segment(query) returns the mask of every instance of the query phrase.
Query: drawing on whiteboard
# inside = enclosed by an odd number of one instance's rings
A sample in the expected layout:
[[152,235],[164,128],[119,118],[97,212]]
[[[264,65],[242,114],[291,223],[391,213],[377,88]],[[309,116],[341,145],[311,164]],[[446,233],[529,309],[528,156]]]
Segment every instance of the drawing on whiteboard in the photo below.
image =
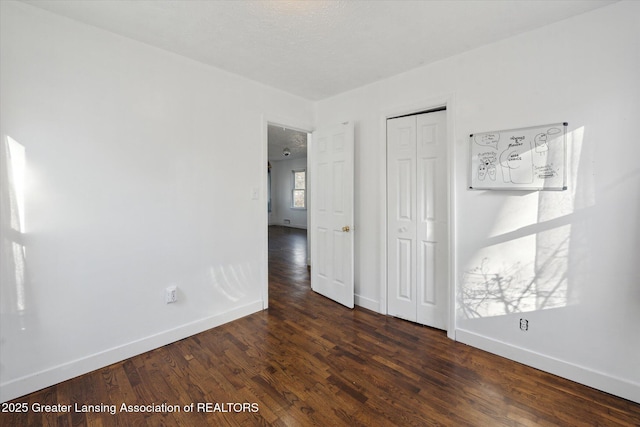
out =
[[539,133],[541,134],[537,134],[534,138],[535,147],[535,151],[541,155],[541,156],[545,154],[548,150],[547,139],[547,134],[545,133]]
[[557,128],[551,128],[547,130],[547,135],[555,137],[555,136],[560,134],[562,131],[561,129]]
[[544,165],[535,167],[535,174],[538,179],[547,179],[555,177],[559,174],[557,168],[554,168],[553,164],[546,164]]
[[540,156],[546,155],[549,149],[548,145],[548,141],[561,133],[561,130],[557,128],[550,128],[545,133],[541,133],[537,134],[534,138],[535,148],[535,152],[540,153]]
[[532,157],[532,150],[531,141],[527,141],[524,136],[512,136],[506,150],[502,151],[500,155],[500,163],[502,171],[503,180],[505,183],[524,184],[529,184],[533,182],[534,165]]
[[566,133],[568,124],[563,122],[538,126],[480,133],[470,133],[470,163],[469,189],[562,190],[566,190]]
[[478,179],[483,182],[488,174],[490,180],[495,181],[496,177],[496,163],[497,157],[496,152],[490,151],[478,153],[479,162],[478,171]]
[[497,150],[498,143],[500,138],[500,133],[486,133],[484,134],[475,135],[474,139],[477,145],[492,147]]

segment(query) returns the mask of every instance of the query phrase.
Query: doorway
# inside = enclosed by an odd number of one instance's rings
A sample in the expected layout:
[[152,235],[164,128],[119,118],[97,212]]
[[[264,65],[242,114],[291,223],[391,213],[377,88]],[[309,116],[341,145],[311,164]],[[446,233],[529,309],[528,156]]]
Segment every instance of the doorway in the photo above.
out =
[[266,309],[269,293],[268,280],[275,274],[278,280],[284,280],[287,273],[304,283],[304,275],[310,262],[308,228],[309,181],[307,175],[307,152],[309,133],[305,130],[271,122],[266,122],[267,168],[266,192],[267,200],[267,281],[264,299]]

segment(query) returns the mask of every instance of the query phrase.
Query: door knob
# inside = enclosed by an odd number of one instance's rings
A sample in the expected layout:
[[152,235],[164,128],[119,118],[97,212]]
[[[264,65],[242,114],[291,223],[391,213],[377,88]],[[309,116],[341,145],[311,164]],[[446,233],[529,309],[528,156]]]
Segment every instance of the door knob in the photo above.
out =
[[344,232],[348,232],[350,231],[350,227],[348,226],[344,226],[343,228],[342,226],[342,231]]

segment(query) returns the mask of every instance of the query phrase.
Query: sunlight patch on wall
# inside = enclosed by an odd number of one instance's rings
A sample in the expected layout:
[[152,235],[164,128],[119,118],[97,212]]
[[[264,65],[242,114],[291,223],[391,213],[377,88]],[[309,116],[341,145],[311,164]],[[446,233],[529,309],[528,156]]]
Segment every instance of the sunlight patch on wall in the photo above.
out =
[[568,134],[568,177],[570,185],[568,191],[538,191],[516,196],[511,193],[504,193],[503,203],[482,246],[477,249],[463,271],[457,295],[457,315],[459,319],[470,319],[564,307],[571,303],[579,303],[575,299],[578,294],[572,287],[580,285],[571,282],[569,266],[577,264],[584,251],[576,245],[571,244],[573,226],[583,220],[580,210],[594,205],[591,167],[581,168],[584,127]]
[[23,241],[26,228],[25,219],[25,192],[26,152],[25,147],[7,135],[3,149],[2,206],[2,232],[3,236],[2,249],[2,263],[4,267],[3,278],[2,297],[3,303],[0,307],[1,312],[25,311],[26,306],[25,278],[26,274],[26,249]]
[[539,201],[539,191],[534,191],[522,194],[505,200],[495,217],[488,237],[496,237],[521,228],[525,226],[531,225],[536,223],[538,219],[537,208]]
[[248,294],[247,285],[253,276],[250,265],[247,263],[243,264],[238,264],[213,266],[209,268],[209,278],[218,297],[222,297],[226,300],[232,302],[237,302]]
[[6,154],[8,161],[8,176],[10,192],[11,226],[14,230],[25,233],[25,179],[26,151],[24,146],[7,135]]

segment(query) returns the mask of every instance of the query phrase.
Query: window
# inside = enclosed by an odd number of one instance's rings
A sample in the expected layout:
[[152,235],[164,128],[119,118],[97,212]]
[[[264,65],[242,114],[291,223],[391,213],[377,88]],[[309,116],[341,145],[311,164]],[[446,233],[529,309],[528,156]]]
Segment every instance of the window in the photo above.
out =
[[292,208],[306,209],[306,170],[292,170],[293,178],[292,203]]

